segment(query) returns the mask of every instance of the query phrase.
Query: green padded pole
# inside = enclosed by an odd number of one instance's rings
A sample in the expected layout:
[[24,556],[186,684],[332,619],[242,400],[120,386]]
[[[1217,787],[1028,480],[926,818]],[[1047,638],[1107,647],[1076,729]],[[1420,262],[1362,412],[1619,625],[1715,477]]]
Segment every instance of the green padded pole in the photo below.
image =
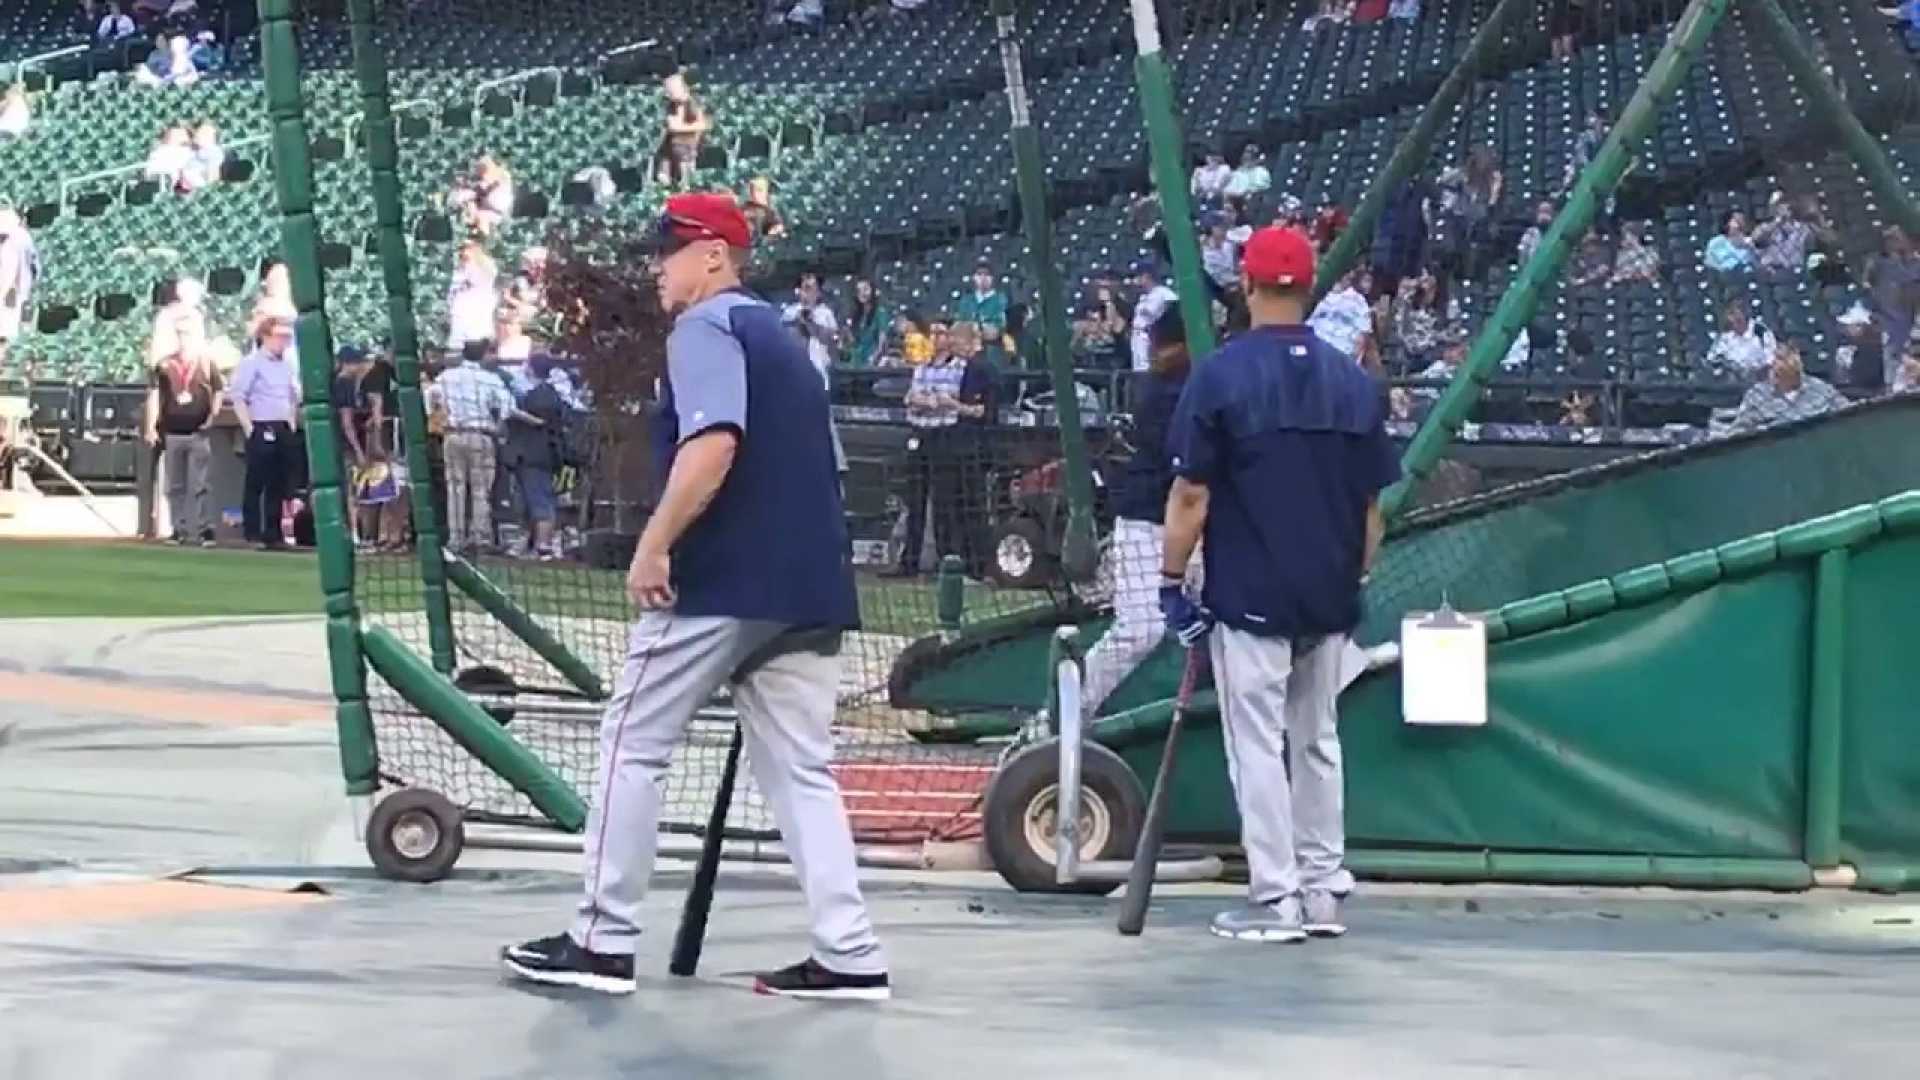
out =
[[421,389],[418,334],[413,312],[410,260],[404,229],[395,126],[391,112],[388,74],[384,53],[375,38],[375,0],[349,0],[351,40],[363,115],[362,128],[375,208],[376,231],[387,298],[396,373],[396,398],[404,436],[411,506],[429,635],[429,652],[434,670],[451,675],[455,664],[455,644],[443,557],[443,539],[435,510],[426,438],[427,418]]
[[1033,121],[1013,0],[993,0],[992,8],[1003,65],[1010,116],[1010,135],[1021,213],[1043,333],[1043,345],[1058,417],[1069,512],[1062,544],[1062,568],[1071,582],[1091,579],[1097,562],[1091,467],[1074,380],[1065,290],[1053,234],[1052,214],[1038,129]]
[[1920,238],[1920,208],[1895,170],[1881,143],[1868,131],[1802,41],[1802,34],[1775,0],[1745,0],[1757,14],[1756,21],[1809,99],[1812,110],[1839,131],[1844,147],[1866,177],[1879,200],[1908,233]]
[[1806,755],[1804,860],[1817,869],[1838,866],[1841,860],[1842,747],[1845,716],[1844,706],[1846,597],[1850,552],[1846,547],[1834,547],[1822,553],[1816,563],[1811,632],[1811,686]]
[[530,614],[475,567],[459,556],[449,555],[444,559],[448,582],[476,603],[518,639],[550,664],[577,689],[589,697],[598,700],[607,698],[606,688],[596,672],[569,650]]
[[312,166],[302,101],[299,53],[291,0],[259,0],[260,30],[277,199],[281,215],[281,240],[290,275],[304,357],[299,369],[303,399],[299,423],[305,435],[321,590],[324,596],[330,672],[343,777],[349,795],[371,795],[378,789],[377,748],[367,696],[364,658],[354,595],[354,544],[347,522],[342,455],[331,408],[332,341],[324,307],[323,277],[318,254],[319,232],[314,213]]
[[1692,0],[1590,165],[1580,175],[1566,203],[1474,341],[1465,363],[1430,411],[1402,457],[1403,479],[1383,493],[1380,509],[1391,519],[1406,507],[1416,483],[1436,466],[1515,338],[1530,322],[1542,291],[1555,279],[1570,256],[1574,241],[1585,234],[1605,200],[1613,193],[1634,157],[1635,149],[1657,122],[1659,111],[1700,55],[1714,29],[1726,13],[1733,0]]
[[558,827],[575,833],[584,827],[587,808],[577,792],[447,679],[424,662],[391,631],[378,625],[367,628],[363,635],[367,657],[376,672],[418,711],[430,718],[456,742],[522,794]]
[[1536,0],[1501,0],[1477,31],[1464,52],[1424,108],[1411,131],[1397,145],[1386,166],[1374,178],[1351,215],[1349,224],[1319,263],[1314,294],[1321,297],[1369,249],[1384,206],[1394,190],[1421,170],[1441,129],[1476,78],[1499,49],[1505,24],[1516,12],[1533,9]]
[[1185,141],[1170,69],[1164,57],[1154,0],[1130,0],[1138,55],[1135,67],[1137,88],[1148,140],[1152,177],[1159,195],[1164,229],[1173,263],[1174,285],[1178,294],[1191,354],[1198,358],[1212,352],[1215,344],[1210,293],[1205,284],[1190,195]]
[[948,633],[956,633],[960,630],[964,612],[965,565],[959,556],[949,554],[941,558],[936,581],[936,618],[942,630]]

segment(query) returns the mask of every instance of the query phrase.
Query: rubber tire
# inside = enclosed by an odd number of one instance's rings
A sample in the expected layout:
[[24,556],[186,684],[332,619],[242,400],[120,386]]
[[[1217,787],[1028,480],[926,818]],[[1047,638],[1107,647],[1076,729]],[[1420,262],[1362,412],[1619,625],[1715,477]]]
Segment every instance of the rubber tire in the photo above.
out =
[[[1045,587],[1055,577],[1057,558],[1042,523],[1027,517],[1016,517],[1004,523],[995,530],[989,552],[989,570],[994,581],[1003,586],[1020,589],[1037,589]],[[1005,571],[999,562],[998,553],[1003,540],[1016,536],[1025,540],[1033,553],[1033,558],[1026,572],[1016,575]]]
[[[1119,882],[1083,881],[1067,885],[1057,884],[1051,850],[1044,855],[1033,850],[1025,835],[1025,820],[1030,803],[1058,782],[1058,740],[1050,739],[1022,749],[1003,763],[988,787],[983,807],[983,824],[989,859],[1002,878],[1018,892],[1095,895],[1104,895],[1119,887]],[[1098,797],[1107,804],[1113,826],[1101,851],[1082,854],[1083,859],[1121,860],[1131,857],[1144,822],[1147,795],[1139,779],[1116,753],[1090,741],[1082,751],[1082,798]]]
[[[500,668],[485,664],[481,664],[458,671],[452,681],[455,687],[469,694],[484,694],[511,697],[517,695],[518,687],[512,676]],[[516,710],[511,705],[482,707],[484,711],[503,727],[509,726],[516,715]]]
[[[365,840],[369,854],[379,873],[388,879],[418,883],[430,883],[446,878],[464,849],[464,822],[461,812],[445,797],[429,789],[407,788],[392,793],[378,802],[369,818]],[[439,829],[439,840],[425,856],[415,859],[400,851],[393,838],[393,832],[408,816],[425,812]]]

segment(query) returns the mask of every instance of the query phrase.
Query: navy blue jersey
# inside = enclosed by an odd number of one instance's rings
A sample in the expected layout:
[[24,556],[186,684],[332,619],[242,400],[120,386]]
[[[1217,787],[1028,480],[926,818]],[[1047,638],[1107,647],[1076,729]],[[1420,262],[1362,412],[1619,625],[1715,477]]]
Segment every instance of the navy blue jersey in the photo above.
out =
[[1126,466],[1123,483],[1115,494],[1114,511],[1118,517],[1157,524],[1162,522],[1172,477],[1167,442],[1170,423],[1185,384],[1186,374],[1170,375],[1148,371],[1133,374],[1135,387],[1132,439],[1135,449]]
[[1244,333],[1195,366],[1173,415],[1167,444],[1174,474],[1209,488],[1209,511],[1204,533],[1205,603],[1223,623],[1250,633],[1289,638],[1351,631],[1358,621],[1367,510],[1380,491],[1399,477],[1398,459],[1385,430],[1385,389],[1343,354],[1321,342],[1307,326],[1262,326]]
[[729,291],[699,303],[678,316],[668,344],[668,372],[655,429],[665,477],[679,445],[705,432],[730,428],[740,439],[729,474],[708,507],[690,526],[672,551],[672,578],[678,614],[767,620],[798,626],[857,629],[859,616],[835,457],[827,389],[799,339],[782,325],[777,310],[743,291]]

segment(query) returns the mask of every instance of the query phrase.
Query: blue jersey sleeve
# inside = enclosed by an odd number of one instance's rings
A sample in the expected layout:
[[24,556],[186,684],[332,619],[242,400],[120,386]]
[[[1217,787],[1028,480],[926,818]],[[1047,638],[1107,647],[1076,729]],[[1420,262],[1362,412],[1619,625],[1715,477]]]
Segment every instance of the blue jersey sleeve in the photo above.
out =
[[1214,380],[1206,378],[1204,366],[1188,380],[1174,408],[1166,433],[1166,450],[1169,467],[1174,475],[1199,484],[1211,484],[1220,467],[1220,421],[1210,388]]
[[744,435],[746,427],[747,399],[746,357],[741,341],[725,328],[707,319],[693,318],[680,321],[668,339],[668,373],[676,415],[678,439],[682,443],[714,428],[728,428]]

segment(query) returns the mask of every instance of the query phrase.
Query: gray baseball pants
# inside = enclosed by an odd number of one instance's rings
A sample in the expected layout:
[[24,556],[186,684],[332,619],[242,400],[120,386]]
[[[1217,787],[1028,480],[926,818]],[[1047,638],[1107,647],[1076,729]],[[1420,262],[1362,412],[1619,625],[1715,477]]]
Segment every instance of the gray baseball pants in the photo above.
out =
[[1211,656],[1222,717],[1227,762],[1242,823],[1242,838],[1250,873],[1249,898],[1263,904],[1303,891],[1351,892],[1355,881],[1344,865],[1343,774],[1335,702],[1342,685],[1342,660],[1346,645],[1345,635],[1328,635],[1298,655],[1290,639],[1263,637],[1222,625],[1211,631]]
[[836,781],[829,768],[839,669],[839,632],[802,631],[777,623],[648,611],[631,629],[627,658],[602,723],[600,765],[585,833],[584,893],[571,934],[581,947],[600,953],[634,953],[641,908],[656,857],[662,786],[671,758],[694,714],[724,684],[730,685],[744,734],[744,750],[756,784],[773,812],[809,911],[813,960],[831,970],[852,974],[885,973],[887,965],[860,892],[852,833]]

